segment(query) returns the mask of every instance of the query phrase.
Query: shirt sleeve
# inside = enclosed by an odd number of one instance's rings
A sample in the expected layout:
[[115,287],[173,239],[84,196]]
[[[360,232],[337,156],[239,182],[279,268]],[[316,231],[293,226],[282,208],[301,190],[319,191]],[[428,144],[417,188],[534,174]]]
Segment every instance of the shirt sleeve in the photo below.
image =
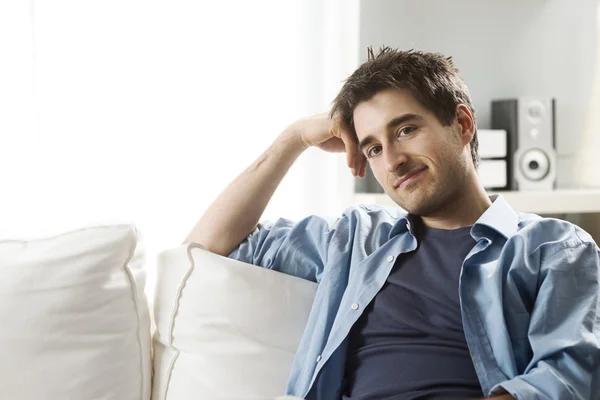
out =
[[500,393],[503,389],[519,400],[562,399],[585,400],[600,400],[600,306],[599,297],[600,263],[599,248],[591,241],[566,244],[548,258],[540,261],[540,280],[538,294],[532,311],[528,333],[533,354],[533,358],[523,374],[494,387],[491,393]]
[[328,219],[316,216],[311,216],[297,222],[282,218],[274,222],[268,221],[260,224],[228,257],[241,261],[295,276],[315,282],[319,282],[328,260],[328,250],[333,240],[340,240],[347,235],[349,220],[345,214],[339,219]]

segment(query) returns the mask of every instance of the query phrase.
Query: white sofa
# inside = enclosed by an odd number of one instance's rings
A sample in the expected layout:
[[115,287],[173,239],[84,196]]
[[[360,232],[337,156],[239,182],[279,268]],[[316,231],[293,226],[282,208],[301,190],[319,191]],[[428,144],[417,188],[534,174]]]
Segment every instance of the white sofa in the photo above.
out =
[[209,253],[195,244],[188,244],[162,252],[159,257],[154,313],[156,330],[151,333],[148,303],[143,291],[146,277],[144,252],[139,232],[133,224],[112,224],[85,228],[46,238],[0,241],[0,399],[21,400],[125,400],[272,399],[283,395],[290,367],[314,299],[317,284]]

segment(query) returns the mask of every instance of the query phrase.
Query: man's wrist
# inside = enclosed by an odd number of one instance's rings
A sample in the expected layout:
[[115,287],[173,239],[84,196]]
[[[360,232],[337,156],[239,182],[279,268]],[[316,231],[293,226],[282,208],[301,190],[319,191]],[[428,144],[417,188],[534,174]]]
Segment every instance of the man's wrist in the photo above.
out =
[[309,148],[310,146],[305,143],[302,139],[301,133],[292,128],[288,128],[282,132],[279,136],[277,140],[282,143],[282,145],[296,152],[300,153]]

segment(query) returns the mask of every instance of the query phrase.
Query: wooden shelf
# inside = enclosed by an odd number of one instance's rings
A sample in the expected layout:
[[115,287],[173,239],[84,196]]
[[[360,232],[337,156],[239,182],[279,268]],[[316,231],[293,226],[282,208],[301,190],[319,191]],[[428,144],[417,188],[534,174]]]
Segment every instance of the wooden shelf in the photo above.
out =
[[[512,207],[515,211],[542,214],[566,214],[589,213],[600,213],[600,189],[595,190],[581,189],[562,189],[551,191],[531,191],[521,192],[517,191],[495,192],[490,192],[490,194],[501,194]],[[375,204],[385,206],[397,206],[386,194],[369,194],[361,193],[354,196],[355,203],[360,204]]]

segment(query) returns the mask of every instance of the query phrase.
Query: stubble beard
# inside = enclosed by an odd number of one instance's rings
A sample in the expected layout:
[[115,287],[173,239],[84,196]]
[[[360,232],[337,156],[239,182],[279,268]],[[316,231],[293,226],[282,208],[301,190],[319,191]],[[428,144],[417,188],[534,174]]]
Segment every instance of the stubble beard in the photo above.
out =
[[[389,197],[404,210],[411,214],[423,217],[443,213],[443,209],[454,202],[459,196],[465,185],[466,175],[466,163],[461,159],[451,161],[446,159],[445,166],[441,170],[446,172],[441,176],[435,176],[431,175],[428,177],[430,181],[426,183],[419,183],[412,191],[403,194],[396,189],[391,193],[387,192]],[[430,174],[431,170],[428,169],[425,173]]]

